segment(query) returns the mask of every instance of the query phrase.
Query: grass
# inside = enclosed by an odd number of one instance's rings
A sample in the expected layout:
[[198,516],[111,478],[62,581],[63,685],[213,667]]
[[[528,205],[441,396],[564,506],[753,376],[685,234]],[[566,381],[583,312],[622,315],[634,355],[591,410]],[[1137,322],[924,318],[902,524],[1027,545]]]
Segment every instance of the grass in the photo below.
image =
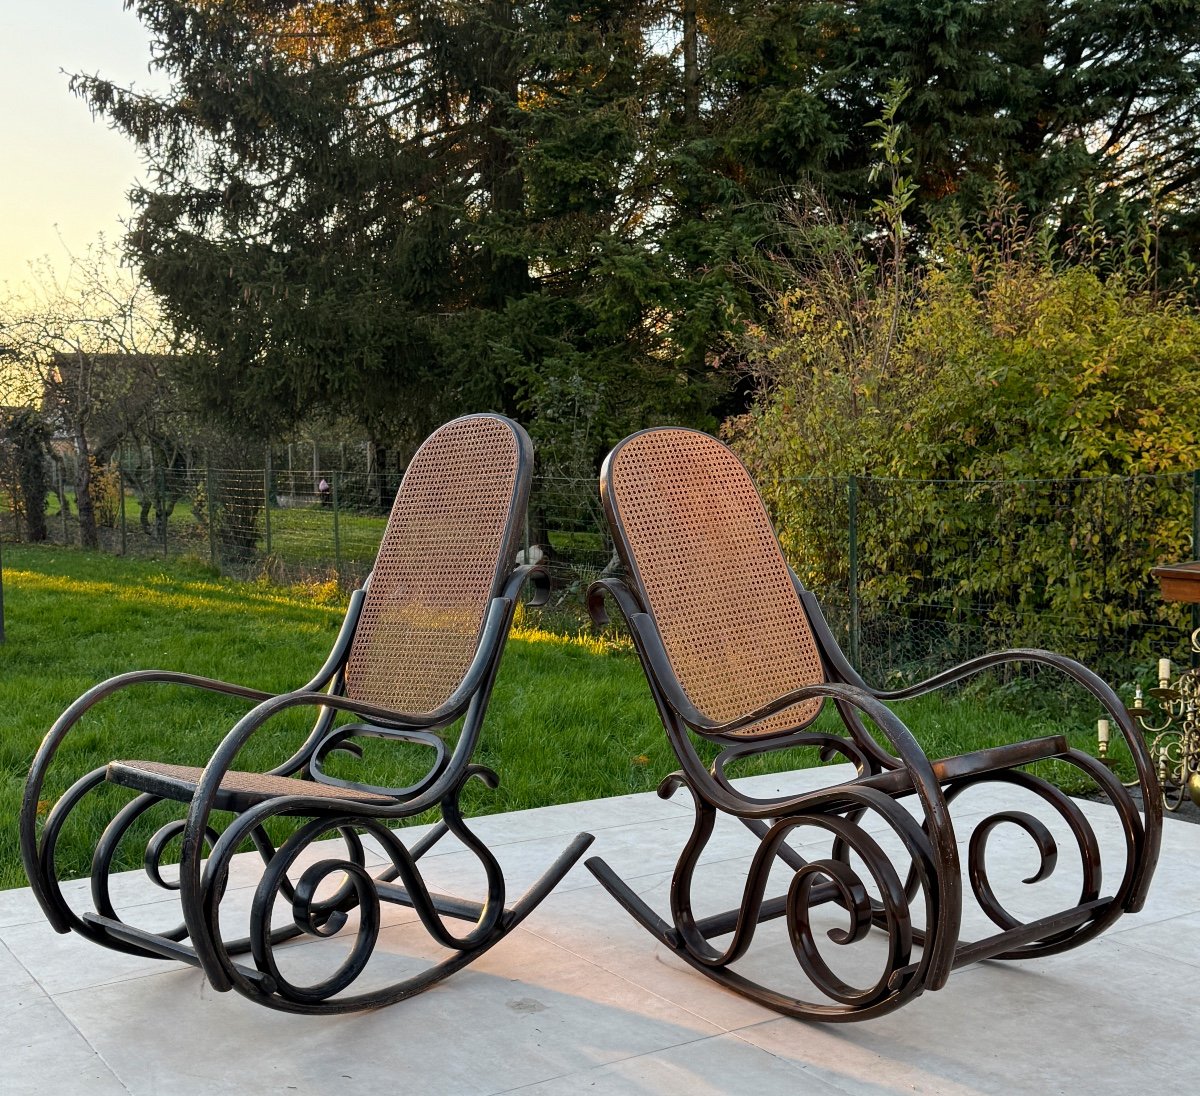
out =
[[[221,578],[202,565],[173,560],[169,564],[33,546],[4,546],[4,583],[7,643],[0,647],[0,818],[0,888],[24,885],[15,824],[25,775],[38,743],[59,712],[91,684],[133,668],[177,669],[279,692],[303,683],[323,660],[340,624],[345,599],[331,583],[282,588]],[[650,790],[675,766],[636,659],[618,645],[585,636],[570,638],[523,626],[516,630],[507,648],[476,760],[501,773],[497,792],[473,786],[465,805],[469,815]],[[201,764],[247,705],[172,686],[151,684],[116,695],[88,713],[61,748],[46,796],[51,802],[76,777],[119,756]],[[1088,709],[1025,715],[980,696],[934,696],[908,702],[897,709],[931,755],[938,756],[1037,735],[1071,730],[1083,742],[1096,716]],[[265,768],[287,756],[308,730],[303,716],[287,712],[248,744],[239,763],[244,768]],[[67,874],[88,874],[92,844],[112,806],[95,795],[92,811],[64,833],[59,857]],[[359,765],[357,775],[371,783],[396,785],[420,762],[382,744]],[[812,765],[817,761],[811,750],[744,762],[738,774]]]

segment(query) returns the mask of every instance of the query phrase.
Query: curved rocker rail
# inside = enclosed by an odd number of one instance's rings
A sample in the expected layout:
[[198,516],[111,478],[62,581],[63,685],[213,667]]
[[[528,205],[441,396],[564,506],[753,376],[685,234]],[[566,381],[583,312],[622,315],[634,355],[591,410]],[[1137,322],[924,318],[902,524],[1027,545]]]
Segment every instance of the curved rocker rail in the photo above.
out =
[[[410,849],[382,821],[360,814],[328,814],[306,823],[270,856],[261,824],[272,814],[289,814],[304,807],[303,797],[267,803],[253,818],[242,817],[219,839],[212,833],[213,849],[202,894],[184,899],[185,924],[203,923],[202,949],[182,942],[189,935],[185,926],[167,933],[153,933],[123,922],[109,903],[97,903],[98,912],[81,915],[82,931],[97,942],[139,955],[181,961],[206,970],[202,952],[221,969],[223,990],[233,989],[270,1008],[297,1013],[339,1013],[385,1006],[415,995],[458,970],[498,943],[523,921],[582,856],[594,838],[580,833],[537,881],[512,906],[506,906],[504,877],[492,853],[468,830],[457,811],[456,796],[445,804],[446,821],[438,824]],[[381,930],[381,904],[412,906],[430,937],[452,954],[400,982],[355,995],[344,994],[367,969]],[[417,865],[421,857],[450,831],[482,862],[488,881],[486,900],[475,902],[429,891]],[[264,872],[253,894],[249,937],[226,942],[220,931],[220,907],[234,850],[249,833],[264,854]],[[311,984],[300,984],[282,974],[275,948],[304,934],[313,938],[332,938],[345,929],[353,934],[348,956],[327,976]],[[306,867],[293,887],[287,873],[314,843],[331,834],[339,834],[348,848],[345,856],[329,856]],[[373,875],[365,867],[365,851],[358,831],[374,836],[390,859],[390,866]],[[272,928],[272,914],[280,898],[290,906],[291,924]],[[321,883],[334,874],[345,878],[333,895],[319,900],[316,896]],[[458,936],[447,927],[446,918],[474,923],[470,931]],[[249,952],[254,966],[233,959]],[[471,772],[493,782],[491,773]],[[133,805],[154,797],[141,796]],[[349,917],[357,910],[357,924]]]
[[[246,939],[225,942],[219,932],[220,883],[202,896],[202,907],[188,920],[203,919],[207,927],[205,951],[219,964],[226,984],[217,989],[234,989],[261,1004],[282,1011],[311,1014],[340,1013],[386,1006],[413,996],[472,962],[515,929],[580,859],[594,838],[581,832],[515,904],[504,905],[504,880],[492,855],[472,837],[473,852],[480,856],[488,876],[488,897],[481,903],[429,891],[416,864],[448,829],[441,824],[410,850],[385,824],[361,816],[335,815],[315,819],[290,837],[269,861],[255,891],[251,913],[251,934]],[[392,984],[357,994],[345,994],[368,968],[381,930],[381,906],[388,903],[413,907],[431,939],[452,953],[421,972]],[[300,984],[281,972],[275,947],[300,935],[329,939],[348,927],[353,936],[348,955],[330,975],[310,984]],[[203,969],[205,965],[196,948],[100,914],[83,914],[83,919],[93,930],[139,954],[181,961]],[[331,831],[340,833],[350,849],[347,857],[320,860],[305,869],[293,889],[285,874],[303,852]],[[375,837],[389,854],[393,865],[374,876],[365,868],[358,829]],[[293,924],[271,929],[272,913],[281,894],[291,908]],[[334,895],[321,901],[315,897],[318,886],[334,873],[346,877]],[[471,930],[459,937],[447,927],[446,918],[473,923]],[[253,967],[232,957],[250,952]],[[221,881],[227,876],[229,864],[225,859]],[[351,924],[350,913],[358,913],[357,924]],[[392,882],[401,876],[404,886]]]

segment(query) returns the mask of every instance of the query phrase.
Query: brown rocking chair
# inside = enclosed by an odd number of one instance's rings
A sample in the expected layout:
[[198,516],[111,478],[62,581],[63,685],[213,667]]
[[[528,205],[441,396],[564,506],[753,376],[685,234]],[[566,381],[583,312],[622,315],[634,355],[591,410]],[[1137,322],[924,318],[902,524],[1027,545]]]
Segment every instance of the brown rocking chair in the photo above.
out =
[[[52,926],[133,955],[178,960],[201,967],[215,990],[234,989],[269,1007],[295,1012],[340,1012],[389,1004],[417,993],[472,961],[520,923],[582,855],[592,838],[582,833],[520,900],[506,908],[503,872],[491,852],[466,826],[458,803],[463,788],[473,777],[494,788],[497,774],[471,761],[521,588],[539,572],[513,563],[529,495],[533,447],[521,426],[495,415],[474,415],[455,420],[434,432],[414,456],[395,500],[373,573],[351,599],[345,620],[327,662],[305,686],[281,696],[173,671],[144,671],[122,674],[90,689],[69,707],[50,730],[34,761],[24,793],[20,822],[21,855],[34,893]],[[74,782],[40,823],[39,806],[50,765],[65,736],[93,705],[128,685],[164,682],[243,697],[259,703],[229,731],[204,768],[148,761],[116,760]],[[123,921],[114,907],[109,877],[119,847],[136,822],[164,799],[187,805],[186,818],[166,823],[151,836],[145,852],[146,872],[157,885],[180,892],[183,924],[155,933]],[[381,902],[413,907],[429,936],[450,954],[423,971],[356,994],[344,994],[367,967],[380,932]],[[96,843],[91,879],[92,911],[78,913],[66,900],[56,871],[56,844],[69,815],[87,820],[97,800],[90,793],[107,784],[138,793],[113,816]],[[326,760],[335,750],[359,757],[367,739],[384,740],[394,749],[422,751],[428,761],[419,780],[404,788],[371,787],[326,773]],[[295,754],[264,775],[231,769],[240,748],[278,713],[296,706],[316,709],[315,725]],[[417,863],[448,832],[479,860],[487,882],[482,903],[429,892]],[[249,840],[263,861],[244,939],[224,939],[220,916],[235,852]],[[299,984],[277,945],[296,936],[332,937],[346,928],[347,945],[332,974]],[[442,819],[410,847],[392,826],[432,809]],[[178,884],[165,880],[160,869],[165,848],[177,837],[183,841]],[[265,825],[278,816],[306,819],[276,850]],[[388,866],[368,871],[362,833],[374,838]],[[464,719],[452,749],[437,731]],[[290,907],[290,923],[272,924],[278,899]],[[468,922],[467,932],[453,932],[444,918]],[[249,951],[252,964],[234,958]]]
[[[839,649],[815,599],[789,569],[751,479],[737,457],[719,441],[695,431],[662,427],[630,436],[609,453],[600,478],[605,510],[628,578],[599,580],[589,591],[589,606],[597,623],[606,623],[605,595],[612,598],[625,616],[670,742],[682,767],[661,782],[661,797],[687,787],[695,803],[694,826],[671,882],[671,923],[664,921],[602,860],[592,857],[587,865],[616,899],[669,950],[719,983],[782,1013],[809,1020],[850,1021],[887,1014],[926,990],[942,989],[954,969],[982,960],[1054,955],[1081,944],[1144,903],[1160,847],[1162,811],[1158,781],[1145,745],[1114,691],[1078,662],[1046,651],[1021,649],[983,656],[907,688],[884,693],[867,686]],[[1136,763],[1145,815],[1109,769],[1056,735],[932,761],[885,702],[914,697],[1012,660],[1053,667],[1087,689],[1121,730]],[[1034,840],[1041,865],[1024,883],[1038,883],[1054,871],[1058,847],[1047,825],[1027,811],[1003,809],[968,821],[967,875],[971,892],[986,918],[999,929],[972,941],[960,939],[964,890],[952,803],[967,789],[991,783],[1011,798],[1021,788],[1055,813],[1079,852],[1081,886],[1071,908],[1023,921],[1005,906],[988,876],[988,837],[998,826],[1014,826]],[[764,800],[744,795],[726,776],[737,758],[807,746],[854,763],[856,777],[818,791]],[[740,820],[758,839],[740,907],[701,917],[692,905],[698,865],[719,811]],[[1122,837],[1115,888],[1102,894],[1100,841],[1082,809],[1060,790],[1024,767],[1052,758],[1086,773],[1116,812]],[[791,949],[816,994],[810,1000],[777,991],[731,969],[746,955],[759,924],[785,916]],[[831,902],[850,925],[827,932],[834,945],[854,945],[878,927],[886,945],[865,984],[851,984],[828,963],[812,919]],[[764,898],[771,868],[792,872],[786,894]],[[800,853],[788,839],[829,841],[827,854]],[[711,765],[704,764],[691,732],[721,748]],[[840,728],[813,725],[827,700],[840,718]]]

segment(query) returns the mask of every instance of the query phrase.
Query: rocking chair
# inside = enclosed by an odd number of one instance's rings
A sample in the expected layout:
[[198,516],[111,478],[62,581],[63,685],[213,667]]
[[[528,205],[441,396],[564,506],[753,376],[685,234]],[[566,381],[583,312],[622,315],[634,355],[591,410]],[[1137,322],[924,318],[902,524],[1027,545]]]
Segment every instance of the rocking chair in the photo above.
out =
[[[218,992],[233,989],[271,1008],[304,1013],[342,1012],[390,1004],[419,992],[472,961],[514,929],[579,859],[592,839],[581,833],[520,900],[506,908],[504,875],[492,852],[466,827],[458,800],[472,778],[495,788],[497,774],[471,761],[521,588],[541,576],[534,567],[513,565],[529,493],[533,447],[521,426],[495,415],[472,415],[447,423],[428,437],[411,461],[394,503],[373,573],[354,595],[326,663],[304,687],[278,695],[174,671],[138,671],[119,675],[85,692],[56,721],[36,755],[24,792],[20,821],[21,852],[32,890],[53,927],[132,955],[177,960],[200,967]],[[116,760],[75,781],[40,822],[39,808],[47,775],[61,742],[91,707],[125,687],[153,682],[181,685],[259,702],[226,735],[204,768],[153,761]],[[158,886],[179,891],[183,924],[155,933],[122,920],[114,907],[109,878],[119,847],[136,822],[164,799],[186,805],[186,818],[168,822],[150,837],[145,853],[146,872]],[[345,994],[367,967],[381,932],[381,902],[411,907],[435,943],[451,953],[423,971],[363,992]],[[92,910],[80,914],[67,902],[56,870],[56,846],[69,815],[86,820],[97,802],[92,791],[112,784],[137,793],[109,821],[95,847],[91,876]],[[332,752],[361,757],[368,740],[385,740],[374,749],[420,751],[428,760],[418,781],[399,789],[358,783],[326,771]],[[298,751],[265,774],[232,769],[240,748],[279,713],[292,708],[315,708],[315,723]],[[418,862],[448,832],[478,859],[487,881],[482,903],[430,892]],[[235,853],[249,841],[263,861],[244,939],[224,939],[220,922]],[[330,937],[346,929],[347,944],[332,975],[299,983],[277,945],[298,936]],[[441,819],[411,846],[393,826],[431,810]],[[165,849],[181,838],[179,882],[165,880],[161,869]],[[290,816],[293,830],[277,849],[268,833],[268,821]],[[369,871],[362,833],[374,839],[386,866]],[[272,924],[278,898],[291,907],[289,923]],[[439,732],[463,718],[452,749]],[[470,924],[460,935],[447,926],[446,917]]]
[[[816,1021],[854,1021],[887,1014],[926,990],[942,989],[953,970],[984,959],[1015,959],[1058,954],[1095,937],[1125,912],[1142,908],[1159,852],[1163,814],[1157,776],[1145,745],[1116,694],[1094,674],[1069,657],[1027,648],[985,655],[910,687],[883,692],[869,687],[841,652],[817,602],[786,564],[756,488],[735,454],[715,439],[691,430],[660,427],[631,435],[610,452],[601,474],[601,497],[626,577],[594,582],[587,597],[596,624],[607,623],[606,595],[625,616],[666,732],[681,766],[658,787],[664,799],[685,787],[694,801],[694,825],[671,879],[669,924],[601,859],[586,864],[614,897],[670,951],[722,985],[783,1014]],[[887,703],[915,697],[1009,662],[1033,663],[1058,670],[1089,692],[1123,733],[1136,767],[1144,814],[1112,771],[1056,734],[931,761]],[[1009,802],[1020,788],[1049,808],[1079,853],[1081,884],[1073,906],[1025,921],[1012,912],[988,876],[988,838],[999,826],[1015,827],[1034,840],[1041,863],[1024,883],[1038,883],[1054,871],[1058,848],[1048,825],[1025,810],[1001,809],[969,823],[966,872],[971,893],[994,929],[974,941],[961,939],[964,889],[953,804],[963,791],[989,784]],[[857,775],[819,791],[754,799],[730,782],[728,767],[739,759],[795,747],[815,747],[821,759],[850,761]],[[758,840],[739,907],[703,917],[693,907],[700,860],[720,812],[741,821]],[[1121,835],[1115,888],[1103,894],[1100,841],[1078,803],[1025,766],[1052,758],[1087,775],[1118,816]],[[800,996],[775,990],[732,968],[745,956],[761,922],[785,917],[789,941],[803,975]],[[876,927],[885,935],[869,977],[852,984],[830,965],[813,919],[828,912],[850,923],[827,931],[835,946],[859,943]],[[772,867],[792,874],[786,894],[764,898]],[[715,744],[715,760],[706,765],[695,739]],[[827,701],[841,721],[815,721]],[[829,853],[812,858],[812,841],[829,842]]]

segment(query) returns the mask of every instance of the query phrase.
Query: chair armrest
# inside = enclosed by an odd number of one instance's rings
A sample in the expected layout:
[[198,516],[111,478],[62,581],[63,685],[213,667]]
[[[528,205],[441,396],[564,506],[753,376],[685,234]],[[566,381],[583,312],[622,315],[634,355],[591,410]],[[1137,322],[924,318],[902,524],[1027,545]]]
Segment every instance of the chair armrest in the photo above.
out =
[[66,736],[87,711],[102,700],[129,686],[150,683],[172,684],[259,701],[267,701],[276,694],[218,680],[174,671],[156,670],[139,670],[116,675],[90,688],[65,709],[46,734],[33,760],[26,783],[22,811],[22,825],[24,825],[24,807],[30,802],[36,807],[46,774],[59,747]]
[[1146,806],[1148,821],[1154,813],[1161,819],[1161,791],[1156,770],[1143,737],[1134,725],[1125,706],[1111,687],[1102,678],[1074,659],[1048,650],[1017,648],[982,655],[906,688],[889,691],[873,691],[874,695],[883,701],[898,701],[929,693],[999,665],[1020,662],[1049,666],[1075,681],[1094,697],[1116,723],[1122,734],[1133,758]]
[[609,625],[610,619],[604,601],[606,595],[613,599],[627,621],[635,614],[644,613],[644,608],[629,586],[620,577],[607,577],[592,582],[586,591],[585,604],[593,626],[599,629]]
[[516,601],[521,589],[527,582],[533,584],[534,592],[527,604],[532,607],[539,607],[547,604],[551,593],[549,572],[542,563],[521,565],[513,569],[505,585],[502,596]]
[[19,842],[22,861],[35,892],[52,923],[59,927],[59,920],[43,894],[39,869],[38,826],[38,810],[47,776],[58,750],[64,739],[87,711],[102,700],[129,686],[150,683],[172,684],[259,701],[268,700],[274,694],[222,681],[174,671],[156,670],[141,670],[117,675],[91,687],[62,712],[45,736],[34,757],[24,786],[19,814]]

